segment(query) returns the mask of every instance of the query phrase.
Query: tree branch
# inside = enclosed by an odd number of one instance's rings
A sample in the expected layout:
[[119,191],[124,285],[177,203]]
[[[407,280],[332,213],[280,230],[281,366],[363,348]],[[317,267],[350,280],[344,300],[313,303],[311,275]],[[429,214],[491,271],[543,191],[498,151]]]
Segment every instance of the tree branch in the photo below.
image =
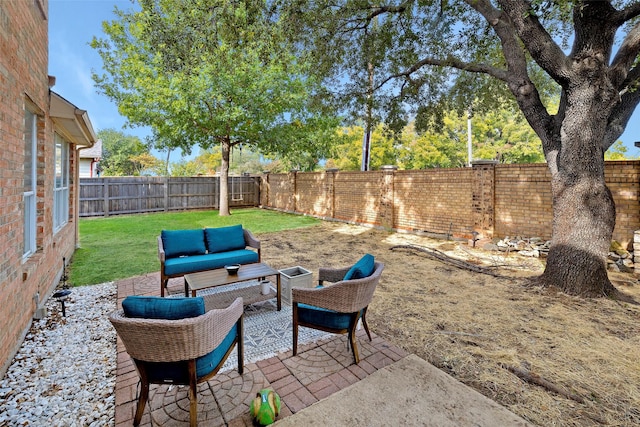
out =
[[618,25],[622,25],[623,23],[628,21],[640,15],[640,3],[636,2],[619,11],[617,15],[618,22],[617,20]]
[[[566,86],[567,78],[571,71],[571,63],[569,59],[547,31],[543,27],[536,16],[531,9],[528,2],[520,0],[497,0],[503,10],[509,17],[511,22],[517,33],[519,38],[524,44],[527,50],[538,64],[542,68],[557,82],[562,86]],[[466,0],[471,3],[474,0]]]
[[640,21],[631,29],[623,41],[618,51],[613,60],[609,70],[609,77],[614,85],[619,91],[623,89],[622,86],[627,77],[628,71],[635,61],[640,51]]
[[379,89],[391,80],[404,77],[407,78],[424,66],[433,66],[452,67],[464,71],[476,73],[485,73],[505,82],[508,82],[509,77],[507,71],[484,64],[470,63],[459,60],[459,59],[450,57],[446,59],[428,58],[422,59],[403,71],[389,76],[383,80],[374,89],[374,91]]

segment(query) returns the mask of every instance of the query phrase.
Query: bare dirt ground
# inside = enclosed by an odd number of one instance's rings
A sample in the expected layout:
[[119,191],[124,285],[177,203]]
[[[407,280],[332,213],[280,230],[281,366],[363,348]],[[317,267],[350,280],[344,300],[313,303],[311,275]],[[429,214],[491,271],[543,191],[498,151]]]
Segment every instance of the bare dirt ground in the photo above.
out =
[[[572,297],[533,286],[526,279],[540,274],[544,267],[543,260],[474,249],[463,242],[440,240],[337,223],[324,222],[318,226],[285,232],[261,235],[263,260],[278,269],[299,265],[313,271],[316,278],[319,266],[345,266],[354,263],[365,253],[370,253],[387,265],[368,312],[368,323],[374,332],[410,352],[415,354],[526,419],[541,426],[640,426],[640,306],[633,302]],[[469,271],[430,257],[426,253],[412,249],[392,248],[401,245],[412,245],[440,250],[449,256],[488,268],[503,277]],[[640,303],[640,282],[630,274],[615,273],[610,277],[618,289]],[[514,374],[515,369],[532,376],[527,382]]]

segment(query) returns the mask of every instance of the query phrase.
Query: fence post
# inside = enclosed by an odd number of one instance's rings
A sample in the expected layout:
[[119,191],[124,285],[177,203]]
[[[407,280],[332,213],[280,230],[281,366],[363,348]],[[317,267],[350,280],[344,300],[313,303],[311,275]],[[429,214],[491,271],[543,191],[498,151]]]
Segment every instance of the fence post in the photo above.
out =
[[103,196],[104,200],[103,207],[103,213],[104,217],[108,217],[109,215],[109,180],[108,178],[104,178],[103,183]]
[[293,182],[292,189],[293,187],[292,201],[291,199],[292,205],[292,212],[297,212],[297,201],[299,197],[298,193],[297,182],[297,176],[298,170],[294,169],[290,171],[290,176],[292,180],[293,178]]
[[492,160],[479,160],[472,162],[473,174],[473,198],[472,203],[474,230],[486,238],[492,238],[494,233],[495,193],[495,168],[498,161]]
[[169,178],[170,177],[166,176],[162,179],[163,183],[164,201],[164,211],[167,212],[169,211]]

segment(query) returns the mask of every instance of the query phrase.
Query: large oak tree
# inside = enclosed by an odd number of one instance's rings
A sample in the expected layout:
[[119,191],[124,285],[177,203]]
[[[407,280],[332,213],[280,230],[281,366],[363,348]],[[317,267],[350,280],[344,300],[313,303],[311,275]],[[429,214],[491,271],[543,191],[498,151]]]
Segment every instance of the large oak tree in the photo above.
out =
[[295,152],[321,159],[327,138],[338,123],[331,117],[323,114],[319,105],[313,102],[316,85],[308,75],[307,64],[294,56],[287,41],[282,35],[279,19],[264,1],[256,0],[236,1],[232,0],[141,0],[130,10],[116,10],[117,20],[102,23],[107,38],[93,40],[92,45],[103,59],[105,73],[93,76],[99,90],[114,100],[130,124],[151,126],[156,140],[162,141],[165,149],[179,148],[188,153],[197,145],[206,148],[219,143],[222,154],[222,165],[220,175],[220,215],[228,215],[228,183],[229,157],[233,147],[243,143],[265,153],[277,153],[291,156]]
[[[312,25],[307,25],[306,49],[320,62],[316,69],[329,81],[333,77],[335,96],[360,114],[373,92],[378,113],[389,123],[402,120],[407,111],[416,114],[416,123],[430,122],[442,108],[487,108],[507,94],[514,100],[540,139],[552,178],[553,212],[553,239],[545,270],[539,281],[546,286],[555,286],[571,294],[590,296],[611,295],[615,290],[607,276],[606,259],[615,223],[615,205],[604,178],[604,152],[620,137],[640,99],[640,62],[637,57],[640,50],[640,2],[537,0],[418,0],[370,2],[366,0],[298,1],[289,3],[290,25],[305,25],[305,17],[313,16]],[[546,100],[559,95],[560,103],[556,112]],[[375,76],[375,84],[370,83],[371,67]]]

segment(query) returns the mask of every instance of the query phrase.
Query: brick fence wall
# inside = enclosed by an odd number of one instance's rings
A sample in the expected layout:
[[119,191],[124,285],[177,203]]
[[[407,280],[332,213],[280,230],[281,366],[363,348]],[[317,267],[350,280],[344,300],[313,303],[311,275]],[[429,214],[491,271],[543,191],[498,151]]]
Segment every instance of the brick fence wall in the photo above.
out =
[[[500,237],[513,236],[551,238],[552,220],[552,207],[550,181],[551,177],[546,164],[501,165],[490,162],[476,162],[472,168],[436,169],[413,171],[398,171],[390,167],[371,172],[342,172],[334,170],[312,173],[269,174],[263,177],[261,188],[261,203],[264,207],[392,229],[431,233],[469,239],[475,230],[486,236]],[[614,238],[626,246],[633,241],[633,232],[640,228],[640,161],[614,161],[605,164],[605,178],[615,200],[617,212]]]

